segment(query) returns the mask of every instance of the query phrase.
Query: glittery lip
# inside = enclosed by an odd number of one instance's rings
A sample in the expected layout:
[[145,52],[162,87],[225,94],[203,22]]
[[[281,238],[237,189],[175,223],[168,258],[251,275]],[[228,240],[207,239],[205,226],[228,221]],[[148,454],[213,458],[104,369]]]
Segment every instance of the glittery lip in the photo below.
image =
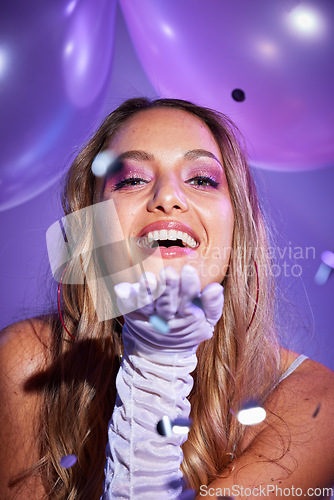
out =
[[[160,256],[165,259],[183,257],[188,257],[195,252],[196,252],[196,249],[179,247],[177,246],[172,246],[167,248],[165,247],[159,247]],[[143,251],[144,251],[148,249],[143,249]]]

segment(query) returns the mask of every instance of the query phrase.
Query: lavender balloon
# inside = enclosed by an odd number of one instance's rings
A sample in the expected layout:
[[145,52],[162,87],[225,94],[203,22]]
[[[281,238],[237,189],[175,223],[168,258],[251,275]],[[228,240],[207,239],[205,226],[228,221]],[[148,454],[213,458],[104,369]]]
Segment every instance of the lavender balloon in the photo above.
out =
[[99,120],[108,90],[111,73],[116,0],[102,0],[98,2],[91,0],[62,0],[55,2],[51,0],[37,0],[32,2],[12,1],[3,3],[0,18],[0,105],[2,122],[0,164],[1,210],[13,207],[33,197],[51,185],[62,173],[71,152],[86,139]]
[[157,92],[163,96],[184,98],[217,109],[230,116],[237,124],[248,141],[248,151],[254,165],[277,170],[301,170],[321,167],[334,164],[334,102],[332,95],[334,84],[334,3],[327,0],[310,0],[306,3],[295,0],[283,0],[272,2],[265,0],[208,0],[184,0],[176,3],[163,0],[120,0],[130,33],[141,62]]

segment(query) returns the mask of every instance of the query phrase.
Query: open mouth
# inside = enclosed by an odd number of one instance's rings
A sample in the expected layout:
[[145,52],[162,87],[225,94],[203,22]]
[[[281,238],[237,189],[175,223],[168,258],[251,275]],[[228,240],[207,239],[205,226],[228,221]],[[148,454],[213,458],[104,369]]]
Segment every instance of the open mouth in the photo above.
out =
[[198,242],[188,234],[182,231],[172,230],[162,230],[158,231],[153,231],[144,236],[140,237],[136,239],[137,245],[141,248],[153,248],[158,246],[168,248],[175,246],[182,248],[195,248],[199,246]]

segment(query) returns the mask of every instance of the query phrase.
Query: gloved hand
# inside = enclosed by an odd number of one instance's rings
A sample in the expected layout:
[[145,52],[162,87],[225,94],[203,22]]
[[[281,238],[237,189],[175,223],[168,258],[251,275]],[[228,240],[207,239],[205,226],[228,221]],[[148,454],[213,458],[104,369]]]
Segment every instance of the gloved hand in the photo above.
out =
[[[108,427],[108,444],[106,450],[105,480],[101,499],[106,500],[117,498],[139,500],[159,499],[164,500],[177,499],[182,491],[182,473],[180,468],[183,458],[181,447],[188,435],[173,434],[166,437],[157,434],[157,424],[166,414],[172,421],[176,419],[188,419],[190,412],[190,404],[187,398],[194,383],[190,373],[196,368],[197,360],[195,352],[199,343],[211,337],[216,323],[222,314],[223,302],[222,286],[216,283],[208,285],[200,295],[200,281],[194,268],[187,265],[182,268],[181,276],[172,268],[165,268],[158,281],[152,273],[146,273],[137,284],[121,283],[115,287],[119,308],[123,314],[125,323],[122,334],[125,352],[116,381],[118,395],[112,417]],[[158,322],[158,329],[152,322],[152,315],[156,315],[163,326],[167,326],[169,331],[164,333]],[[194,298],[199,306],[193,305]],[[151,298],[158,295],[158,299]]]
[[[181,276],[171,267],[164,268],[160,274],[160,284],[151,272],[142,276],[138,284],[121,283],[115,287],[119,309],[124,315],[125,326],[123,330],[123,341],[127,352],[138,352],[152,359],[163,353],[192,352],[196,349],[199,343],[212,337],[215,325],[221,316],[224,302],[223,289],[221,285],[217,283],[209,284],[200,295],[200,280],[194,267],[186,265],[182,268]],[[157,315],[161,320],[161,328],[157,328],[150,321],[151,315]],[[158,297],[154,302],[152,298],[161,285],[163,292],[158,293]],[[167,334],[162,332],[164,325],[170,330]],[[194,298],[197,303],[200,307],[193,303]]]

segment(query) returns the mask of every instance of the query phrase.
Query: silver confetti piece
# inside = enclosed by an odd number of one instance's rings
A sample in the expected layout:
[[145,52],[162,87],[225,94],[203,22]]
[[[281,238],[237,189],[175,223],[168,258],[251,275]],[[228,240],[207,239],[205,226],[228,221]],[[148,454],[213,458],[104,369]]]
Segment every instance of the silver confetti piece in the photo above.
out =
[[157,315],[153,315],[149,317],[149,322],[155,329],[157,331],[160,333],[165,334],[169,333],[170,329],[167,322],[162,318]]

